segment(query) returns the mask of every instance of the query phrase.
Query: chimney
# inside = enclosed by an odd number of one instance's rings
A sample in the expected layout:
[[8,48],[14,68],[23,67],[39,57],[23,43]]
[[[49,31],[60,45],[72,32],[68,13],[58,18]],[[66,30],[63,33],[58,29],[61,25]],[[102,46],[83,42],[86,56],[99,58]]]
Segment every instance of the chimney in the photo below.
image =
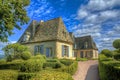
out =
[[34,20],[32,22],[32,36],[33,38],[36,30],[37,21],[35,20]]
[[40,20],[40,23],[43,23],[44,21],[45,20]]

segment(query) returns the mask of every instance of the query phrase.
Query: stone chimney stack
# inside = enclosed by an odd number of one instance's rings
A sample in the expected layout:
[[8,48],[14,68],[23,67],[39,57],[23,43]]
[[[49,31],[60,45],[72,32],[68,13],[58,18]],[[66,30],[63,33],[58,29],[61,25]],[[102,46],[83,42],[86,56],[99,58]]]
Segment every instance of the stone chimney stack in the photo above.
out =
[[37,21],[35,20],[33,20],[32,23],[32,32],[31,35],[33,39],[36,29]]
[[40,20],[40,23],[43,23],[44,21],[45,20]]

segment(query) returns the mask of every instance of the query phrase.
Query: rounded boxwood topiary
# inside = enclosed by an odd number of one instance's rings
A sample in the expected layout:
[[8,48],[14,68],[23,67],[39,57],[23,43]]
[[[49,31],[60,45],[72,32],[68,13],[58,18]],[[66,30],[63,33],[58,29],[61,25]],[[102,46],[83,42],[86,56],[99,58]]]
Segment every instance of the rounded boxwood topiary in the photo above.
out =
[[114,59],[119,60],[120,60],[120,53],[118,53],[114,55]]
[[31,58],[31,53],[28,51],[26,51],[21,54],[21,58],[24,60],[27,60]]

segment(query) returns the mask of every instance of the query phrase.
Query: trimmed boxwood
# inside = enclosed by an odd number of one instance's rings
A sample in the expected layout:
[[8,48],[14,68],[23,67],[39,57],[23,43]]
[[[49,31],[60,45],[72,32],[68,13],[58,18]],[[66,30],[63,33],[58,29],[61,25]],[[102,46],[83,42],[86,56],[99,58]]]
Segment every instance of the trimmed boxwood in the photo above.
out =
[[43,62],[41,60],[37,59],[32,59],[28,60],[25,62],[24,63],[21,67],[20,70],[22,72],[36,72],[42,70]]
[[78,62],[76,61],[75,61],[69,66],[62,66],[59,70],[63,72],[66,72],[72,75],[77,71],[78,66]]
[[17,80],[18,74],[18,72],[14,70],[0,70],[0,80]]
[[120,53],[118,53],[114,55],[114,59],[119,60],[120,60]]
[[73,80],[70,74],[63,72],[53,71],[49,71],[43,70],[45,71],[42,71],[36,74],[36,76],[29,80]]
[[32,55],[31,54],[29,51],[24,51],[26,52],[21,53],[21,57],[23,60],[27,60],[31,58]]
[[59,61],[63,64],[67,66],[70,66],[73,62],[73,60],[69,59],[60,59]]
[[120,75],[120,62],[112,59],[110,58],[104,57],[104,55],[99,55],[99,69],[100,79],[103,80],[120,80],[119,73]]
[[20,72],[18,75],[18,76],[17,80],[29,80],[37,74],[35,73],[26,73]]
[[0,69],[9,69],[18,70],[22,67],[20,66],[25,62],[22,60],[15,60],[11,62],[7,62],[0,64]]
[[45,68],[49,67],[54,69],[61,68],[61,66],[62,66],[60,62],[47,62],[43,63],[43,68]]
[[47,62],[59,62],[58,59],[47,59]]

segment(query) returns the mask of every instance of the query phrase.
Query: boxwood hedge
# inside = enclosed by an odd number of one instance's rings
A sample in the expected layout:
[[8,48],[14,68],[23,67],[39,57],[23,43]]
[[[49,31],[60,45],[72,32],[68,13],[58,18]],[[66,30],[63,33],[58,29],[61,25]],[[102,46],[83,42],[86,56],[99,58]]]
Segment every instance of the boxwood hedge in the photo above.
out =
[[118,61],[116,61],[112,59],[108,58],[104,58],[103,55],[100,55],[99,58],[99,69],[100,79],[103,80],[120,80],[120,76],[119,78],[120,72],[120,62]]
[[36,75],[36,76],[29,80],[73,80],[70,74],[63,72],[53,71],[49,71],[43,70],[45,71],[42,71],[37,74]]

